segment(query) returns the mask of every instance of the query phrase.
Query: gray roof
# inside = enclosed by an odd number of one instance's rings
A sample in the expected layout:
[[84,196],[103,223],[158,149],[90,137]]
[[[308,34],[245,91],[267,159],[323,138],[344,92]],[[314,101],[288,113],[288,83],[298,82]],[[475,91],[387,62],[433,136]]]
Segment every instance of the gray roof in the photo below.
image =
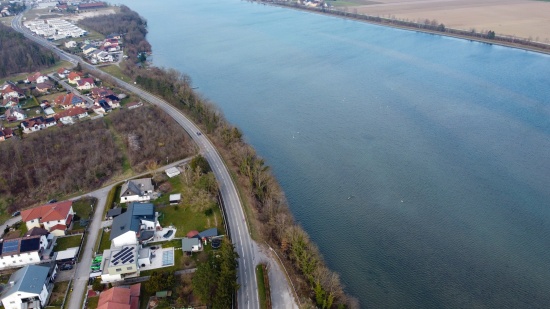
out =
[[211,228],[204,231],[203,231],[198,234],[200,238],[211,237],[218,236],[218,233],[217,228]]
[[9,282],[14,282],[13,286],[8,287],[2,294],[2,298],[3,298],[17,292],[21,291],[29,293],[40,294],[42,290],[43,286],[47,281],[50,268],[46,266],[28,265],[18,270],[10,276]]
[[182,250],[185,252],[191,252],[192,250],[192,246],[198,245],[200,244],[200,240],[197,238],[182,238]]
[[121,214],[122,212],[122,208],[113,208],[115,209],[110,209],[107,214],[107,217],[115,217]]
[[129,205],[126,212],[118,216],[113,219],[112,227],[110,237],[111,242],[115,238],[129,231],[139,232],[140,227],[142,219],[149,221],[155,221],[155,212],[154,205],[150,203],[136,203],[134,202]]
[[136,179],[130,180],[124,183],[121,188],[121,192],[120,197],[131,195],[142,195],[142,192],[146,191],[150,191],[154,190],[151,178],[144,178],[142,179]]

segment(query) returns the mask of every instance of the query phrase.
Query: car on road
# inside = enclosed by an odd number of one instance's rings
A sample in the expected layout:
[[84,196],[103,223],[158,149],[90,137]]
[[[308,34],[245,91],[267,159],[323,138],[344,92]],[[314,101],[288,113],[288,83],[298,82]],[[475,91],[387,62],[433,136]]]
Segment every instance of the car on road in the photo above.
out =
[[20,215],[21,214],[20,211],[14,211],[16,212],[12,213],[12,217],[15,217]]
[[173,230],[170,230],[163,235],[164,238],[168,238],[171,237],[174,232]]
[[201,132],[197,132],[195,133],[199,136],[202,135]]

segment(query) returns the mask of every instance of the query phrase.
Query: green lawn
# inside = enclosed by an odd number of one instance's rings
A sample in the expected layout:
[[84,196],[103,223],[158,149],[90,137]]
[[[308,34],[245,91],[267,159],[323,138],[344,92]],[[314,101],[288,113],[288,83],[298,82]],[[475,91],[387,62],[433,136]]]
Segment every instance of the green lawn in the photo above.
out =
[[90,216],[93,212],[93,208],[95,208],[97,202],[97,198],[91,198],[85,197],[74,201],[73,204],[73,209],[80,218],[85,219],[90,218]]
[[258,292],[260,305],[260,308],[265,309],[267,309],[266,294],[266,287],[264,281],[264,275],[265,277],[264,270],[264,265],[260,265],[256,266],[256,276],[258,288]]
[[101,240],[99,246],[98,252],[101,254],[104,250],[109,249],[110,249],[111,244],[110,239],[110,232],[104,232],[103,230]]
[[83,235],[76,235],[74,236],[69,236],[61,238],[57,238],[55,248],[55,252],[65,250],[69,248],[75,247],[79,247],[82,236]]
[[131,78],[123,73],[120,67],[116,65],[111,65],[107,66],[104,66],[100,67],[101,70],[110,74],[114,76],[127,82],[131,81]]
[[54,284],[54,286],[48,305],[51,306],[61,306],[65,297],[66,291],[67,291],[69,282],[65,281],[66,282],[58,282]]
[[99,300],[99,296],[95,296],[97,297],[92,297],[87,299],[88,304],[87,305],[87,309],[96,309],[98,305]]
[[[204,203],[204,199],[197,198],[198,194],[197,190],[185,184],[185,176],[179,175],[182,177],[173,177],[168,180],[173,189],[168,193],[164,194],[153,203],[158,206],[157,211],[161,214],[159,220],[161,226],[173,226],[177,228],[176,237],[184,237],[189,231],[194,230],[201,231],[213,227],[217,227],[220,232],[223,232],[223,221],[220,208],[216,203],[211,202],[208,208],[212,210],[208,216],[205,211],[198,210],[205,207],[198,205]],[[169,194],[182,193],[182,201],[180,205],[170,206],[163,206],[169,204]]]

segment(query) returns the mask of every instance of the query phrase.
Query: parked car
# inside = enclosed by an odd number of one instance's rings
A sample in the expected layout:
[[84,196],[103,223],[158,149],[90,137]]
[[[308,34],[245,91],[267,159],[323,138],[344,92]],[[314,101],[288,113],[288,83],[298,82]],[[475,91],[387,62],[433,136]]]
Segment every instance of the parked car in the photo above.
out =
[[20,215],[21,214],[20,211],[15,211],[17,212],[12,213],[12,217],[15,217]]
[[55,203],[58,201],[55,199],[53,199],[47,202],[50,204]]
[[64,264],[61,266],[61,270],[69,270],[73,269],[74,266],[71,264]]

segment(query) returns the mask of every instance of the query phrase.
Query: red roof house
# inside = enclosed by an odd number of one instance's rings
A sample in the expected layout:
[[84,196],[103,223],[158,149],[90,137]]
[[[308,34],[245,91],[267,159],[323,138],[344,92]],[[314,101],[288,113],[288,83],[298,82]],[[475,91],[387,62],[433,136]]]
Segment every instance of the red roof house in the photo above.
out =
[[42,227],[52,233],[54,228],[59,229],[59,225],[63,225],[64,227],[63,231],[67,229],[71,222],[74,214],[74,211],[72,207],[72,201],[64,201],[56,203],[48,204],[25,210],[21,212],[22,221],[26,223],[28,230],[32,229],[34,227]]
[[139,309],[139,300],[141,284],[139,283],[133,285],[129,287],[114,287],[105,291],[100,294],[97,309]]

